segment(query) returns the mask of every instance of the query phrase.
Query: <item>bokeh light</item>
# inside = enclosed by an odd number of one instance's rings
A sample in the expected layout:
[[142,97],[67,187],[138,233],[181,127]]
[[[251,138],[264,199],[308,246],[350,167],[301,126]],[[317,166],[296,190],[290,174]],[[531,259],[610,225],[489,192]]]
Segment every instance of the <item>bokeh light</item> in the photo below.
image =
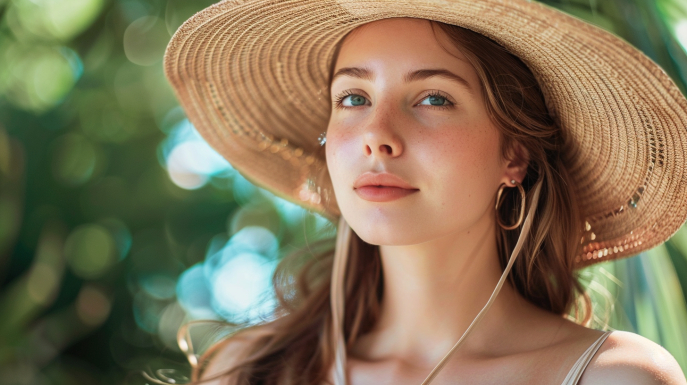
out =
[[[228,226],[230,234],[235,234],[245,228],[254,226],[258,226],[267,230],[279,238],[284,230],[282,219],[283,218],[273,203],[269,202],[262,202],[245,205],[235,212],[235,213],[230,219]],[[274,200],[283,201],[279,197]]]
[[678,41],[686,52],[687,52],[687,19],[685,19],[678,23],[675,27],[675,35]]
[[207,143],[198,133],[188,120],[184,119],[173,127],[165,141],[161,143],[159,152],[162,156],[161,161],[166,168],[170,178],[178,187],[191,190],[200,188],[205,185],[212,176],[229,173],[231,175],[233,169],[227,161],[213,149]]
[[133,302],[133,310],[134,318],[138,327],[151,334],[156,334],[158,330],[159,322],[167,303],[166,301],[160,300],[149,295],[144,291],[139,291],[134,295]]
[[83,67],[80,57],[75,51],[63,46],[27,45],[14,41],[0,34],[0,96],[4,95],[15,106],[39,113],[47,110],[59,104],[72,89],[83,73]]
[[46,263],[36,263],[28,277],[27,288],[29,296],[38,304],[45,304],[49,302],[50,297],[54,295],[54,291],[59,281],[59,277],[54,267]]
[[254,322],[269,315],[276,304],[271,294],[271,278],[278,260],[279,246],[277,238],[268,229],[257,226],[249,226],[241,229],[224,243],[221,237],[215,237],[208,248],[208,254],[204,263],[194,265],[183,273],[177,282],[176,290],[177,298],[182,308],[194,319],[213,319],[220,318],[243,322]]
[[82,135],[72,133],[68,133],[53,141],[53,150],[52,169],[54,178],[65,185],[78,185],[83,183],[90,179],[96,168],[96,164],[98,160],[98,155],[96,147],[86,138]]
[[158,326],[158,336],[166,348],[176,351],[180,350],[177,341],[177,334],[180,328],[186,319],[186,313],[179,303],[175,301],[167,305],[161,313]]
[[218,318],[211,305],[212,295],[202,264],[196,264],[185,271],[179,278],[177,282],[176,291],[177,299],[180,305],[189,315],[193,319],[214,319]]
[[114,240],[117,252],[118,258],[120,260],[124,259],[128,254],[132,244],[132,236],[126,224],[118,218],[112,217],[99,219],[98,224],[106,228]]
[[7,12],[7,21],[10,28],[15,35],[21,38],[28,39],[69,41],[88,27],[101,12],[105,4],[105,0],[12,0],[9,5]]
[[118,259],[115,241],[109,231],[103,226],[96,224],[87,224],[78,227],[70,234],[65,243],[65,256],[73,272],[78,276],[89,279],[96,278],[102,276]]
[[76,303],[77,309],[77,313],[82,322],[89,326],[95,326],[100,324],[106,320],[109,315],[111,308],[111,304],[110,300],[105,293],[101,289],[94,285],[85,285],[79,292]]
[[168,41],[172,37],[168,31],[164,20],[154,16],[144,16],[134,21],[129,25],[124,33],[123,41],[125,54],[131,62],[142,66],[149,66],[157,63],[161,61]]
[[270,297],[271,279],[277,261],[278,245],[276,237],[267,229],[255,226],[250,226],[242,229],[232,236],[226,244],[220,250],[208,255],[204,265],[204,273],[210,287],[212,295],[211,305],[216,313],[227,319],[253,322],[266,315],[271,311],[274,304]]
[[175,290],[176,282],[175,278],[165,274],[153,273],[151,274],[143,274],[139,279],[139,285],[146,294],[153,298],[161,300],[172,299],[175,295]]
[[273,309],[275,302],[269,295],[268,289],[270,288],[271,277],[276,264],[260,255],[247,252],[239,252],[227,259],[211,273],[211,281],[213,296],[212,306],[214,310],[224,318],[236,321],[243,321],[254,322],[264,317],[268,317]]

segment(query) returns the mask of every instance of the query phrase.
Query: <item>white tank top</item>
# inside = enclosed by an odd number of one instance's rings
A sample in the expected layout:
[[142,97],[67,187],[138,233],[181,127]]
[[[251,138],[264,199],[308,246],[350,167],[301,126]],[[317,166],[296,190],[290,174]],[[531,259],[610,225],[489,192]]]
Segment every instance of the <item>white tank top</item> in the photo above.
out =
[[[568,373],[562,384],[563,385],[576,385],[581,377],[584,371],[598,350],[612,331],[608,331],[603,334],[581,355]],[[330,382],[333,377],[333,368],[330,372]]]
[[562,385],[576,385],[581,377],[584,371],[594,356],[597,351],[601,346],[607,337],[610,335],[611,331],[607,331],[598,338],[595,343],[590,346],[580,357],[574,365],[564,380]]

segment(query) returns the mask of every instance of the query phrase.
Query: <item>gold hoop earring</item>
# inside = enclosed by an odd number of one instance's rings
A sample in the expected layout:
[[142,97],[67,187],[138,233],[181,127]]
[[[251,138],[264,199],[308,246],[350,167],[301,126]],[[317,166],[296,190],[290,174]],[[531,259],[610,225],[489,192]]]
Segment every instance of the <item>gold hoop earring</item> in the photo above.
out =
[[521,203],[519,216],[518,221],[514,225],[508,226],[504,225],[502,222],[498,211],[501,203],[500,200],[504,189],[507,185],[504,183],[501,184],[497,194],[495,207],[496,213],[496,218],[498,223],[503,229],[507,230],[511,230],[515,229],[521,225],[523,221],[524,217],[525,206],[526,200],[526,195],[524,189],[520,183],[514,180],[511,180],[511,183],[515,184],[519,190],[521,197]]

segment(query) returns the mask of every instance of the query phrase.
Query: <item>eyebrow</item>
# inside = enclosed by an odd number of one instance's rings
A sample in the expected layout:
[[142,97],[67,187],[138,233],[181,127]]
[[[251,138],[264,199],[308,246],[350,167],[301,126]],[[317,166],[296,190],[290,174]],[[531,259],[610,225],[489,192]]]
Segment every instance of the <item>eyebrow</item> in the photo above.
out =
[[[438,68],[440,69],[420,69],[409,72],[402,78],[406,83],[414,81],[423,80],[432,77],[439,77],[454,81],[466,88],[471,95],[473,90],[469,83],[462,77],[448,70]],[[373,81],[375,76],[372,71],[366,68],[354,67],[345,67],[338,70],[332,77],[332,83],[338,76],[348,76],[365,80]]]

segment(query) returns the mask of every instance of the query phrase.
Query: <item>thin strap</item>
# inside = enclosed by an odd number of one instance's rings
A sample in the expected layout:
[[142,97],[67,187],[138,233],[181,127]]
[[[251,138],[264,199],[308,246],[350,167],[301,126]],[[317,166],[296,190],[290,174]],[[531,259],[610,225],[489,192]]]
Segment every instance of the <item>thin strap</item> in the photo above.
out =
[[[486,304],[473,320],[461,337],[431,372],[421,385],[427,385],[433,380],[448,361],[450,357],[465,340],[475,326],[482,318],[486,313],[494,302],[496,297],[500,291],[523,245],[526,237],[529,233],[530,228],[533,220],[535,210],[538,204],[540,191],[543,183],[541,179],[535,186],[533,190],[531,204],[518,239],[507,264],[492,294]],[[527,202],[522,202],[524,206]]]
[[330,289],[330,303],[332,314],[332,322],[331,337],[336,348],[334,365],[331,369],[331,374],[334,379],[334,384],[339,385],[347,385],[345,369],[346,369],[346,359],[345,340],[343,332],[345,299],[344,286],[345,270],[349,252],[351,233],[352,231],[342,215],[339,221],[336,246],[332,272],[332,277]]
[[598,350],[609,335],[610,335],[611,331],[608,331],[603,334],[581,355],[564,380],[562,385],[576,385],[581,377],[586,368]]
[[[331,337],[336,347],[334,364],[330,370],[330,374],[333,378],[335,385],[347,385],[345,340],[343,333],[344,303],[344,272],[348,255],[351,229],[341,215],[337,236],[337,241],[333,265],[330,295],[330,305],[332,309],[332,319],[333,323]],[[543,182],[539,180],[533,189],[531,203],[518,239],[507,264],[491,296],[485,305],[473,320],[461,337],[429,374],[421,385],[428,385],[439,373],[446,364],[451,355],[462,345],[466,338],[486,313],[494,302],[504,283],[519,253],[530,230]]]

